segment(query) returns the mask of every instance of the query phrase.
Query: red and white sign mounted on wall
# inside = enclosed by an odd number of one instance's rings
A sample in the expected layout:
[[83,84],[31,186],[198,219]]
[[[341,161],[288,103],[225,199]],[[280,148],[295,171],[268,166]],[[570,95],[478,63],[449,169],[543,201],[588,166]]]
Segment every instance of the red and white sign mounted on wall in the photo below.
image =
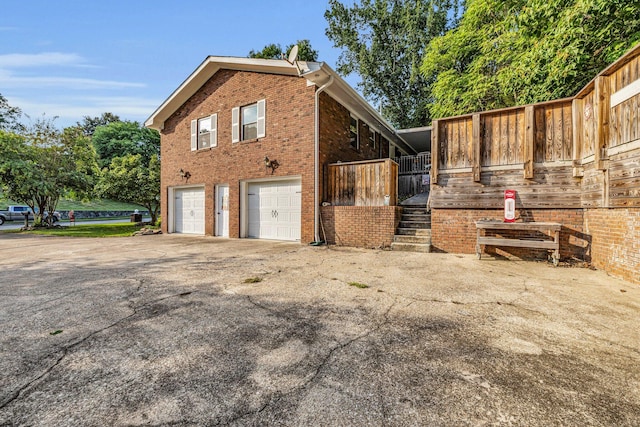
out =
[[504,222],[509,222],[507,223],[515,222],[515,216],[516,194],[516,190],[505,190],[504,197]]

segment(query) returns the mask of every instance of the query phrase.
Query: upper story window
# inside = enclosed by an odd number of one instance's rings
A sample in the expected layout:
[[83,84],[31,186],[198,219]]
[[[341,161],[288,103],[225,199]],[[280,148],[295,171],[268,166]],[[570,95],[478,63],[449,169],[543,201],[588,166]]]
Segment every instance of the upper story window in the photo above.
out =
[[236,107],[232,109],[232,143],[266,137],[266,100],[260,100],[255,103],[241,107]]
[[358,123],[358,119],[352,116],[350,118],[350,143],[353,148],[358,149],[359,149],[359,140]]
[[372,128],[369,125],[368,127],[368,132],[369,146],[374,149],[376,148],[376,131]]
[[217,146],[217,114],[215,114],[210,116],[204,117],[197,120],[192,120],[191,125],[191,147],[192,151]]
[[241,140],[253,139],[257,138],[257,103],[247,106],[241,108],[241,117],[242,123],[241,136]]

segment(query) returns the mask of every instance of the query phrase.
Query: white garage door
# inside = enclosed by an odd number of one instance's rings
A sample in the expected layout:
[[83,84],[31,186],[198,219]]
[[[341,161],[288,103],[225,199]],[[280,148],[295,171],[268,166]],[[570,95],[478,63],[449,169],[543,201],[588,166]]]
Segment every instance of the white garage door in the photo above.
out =
[[204,189],[191,188],[189,189],[177,189],[174,191],[175,233],[198,234],[204,234]]
[[300,240],[301,220],[301,183],[299,179],[290,181],[284,181],[260,183],[251,183],[248,187],[248,216],[249,222],[248,233],[249,237],[280,240]]

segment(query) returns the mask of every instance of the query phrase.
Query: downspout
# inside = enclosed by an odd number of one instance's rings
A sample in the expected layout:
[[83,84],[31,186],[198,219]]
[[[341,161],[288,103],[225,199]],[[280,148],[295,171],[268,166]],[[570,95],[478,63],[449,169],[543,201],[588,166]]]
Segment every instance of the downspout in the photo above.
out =
[[320,128],[320,124],[319,120],[320,116],[319,103],[319,95],[333,83],[334,77],[330,75],[329,80],[315,92],[315,114],[314,157],[314,236],[315,242],[320,242],[319,229],[319,214],[320,210],[319,203],[319,148]]

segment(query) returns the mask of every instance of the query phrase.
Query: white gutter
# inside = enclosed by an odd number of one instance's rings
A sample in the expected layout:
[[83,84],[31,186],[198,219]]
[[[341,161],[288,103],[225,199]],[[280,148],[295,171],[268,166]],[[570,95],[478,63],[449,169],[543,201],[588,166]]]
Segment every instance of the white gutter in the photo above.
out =
[[320,114],[319,107],[319,95],[334,82],[334,77],[330,75],[329,80],[315,92],[315,131],[314,140],[315,144],[314,149],[314,193],[314,238],[316,242],[320,242],[319,231],[319,156],[319,139],[320,125],[319,118]]

